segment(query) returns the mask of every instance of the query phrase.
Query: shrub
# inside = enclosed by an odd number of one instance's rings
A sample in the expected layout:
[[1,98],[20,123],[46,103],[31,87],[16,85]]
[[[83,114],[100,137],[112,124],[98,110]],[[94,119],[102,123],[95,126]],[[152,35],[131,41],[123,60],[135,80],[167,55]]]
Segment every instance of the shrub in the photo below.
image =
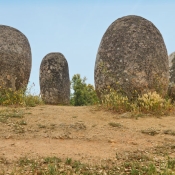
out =
[[156,91],[152,92],[149,92],[138,97],[138,103],[137,101],[140,111],[145,112],[149,112],[164,113],[162,112],[167,111],[171,109],[172,107],[171,100],[169,99],[165,99],[160,96]]
[[0,88],[0,104],[3,105],[15,105],[13,104],[18,105],[24,105],[24,101],[23,99],[24,97],[23,90],[14,91],[10,88],[6,89],[4,88]]
[[147,113],[160,114],[164,114],[170,111],[173,107],[172,103],[171,105],[171,100],[162,98],[157,92],[149,92],[145,94],[139,96],[134,100],[132,101],[130,100],[125,96],[112,89],[108,88],[110,89],[103,91],[102,95],[101,96],[101,104],[102,108],[103,108],[116,111],[117,112],[125,112],[129,111],[138,113],[140,112]]
[[87,80],[85,76],[83,79],[80,77],[80,74],[75,74],[72,78],[71,84],[71,88],[72,88],[74,92],[71,95],[71,99],[70,101],[71,105],[77,106],[90,105],[96,104],[98,101],[98,100],[94,87],[90,84],[86,84],[86,80]]
[[121,112],[130,111],[131,107],[128,99],[126,96],[124,96],[113,89],[108,89],[110,90],[105,90],[102,92],[101,99],[101,103],[102,107],[108,109],[113,110],[119,112]]
[[31,107],[35,106],[39,104],[43,104],[43,103],[40,97],[36,95],[32,95],[30,91],[31,91],[31,88],[30,88],[25,91],[24,89],[19,89],[21,90],[14,91],[10,88],[6,89],[7,88],[0,87],[0,105],[6,105],[4,106],[10,105],[27,106],[31,106]]

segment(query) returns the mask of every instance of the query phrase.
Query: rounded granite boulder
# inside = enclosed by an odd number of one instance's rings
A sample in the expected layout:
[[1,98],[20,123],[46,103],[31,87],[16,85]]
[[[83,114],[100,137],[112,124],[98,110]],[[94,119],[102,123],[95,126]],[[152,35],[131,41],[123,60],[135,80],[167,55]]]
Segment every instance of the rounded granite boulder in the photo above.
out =
[[40,75],[39,80],[40,78],[40,90],[41,96],[43,100],[46,104],[69,104],[70,100],[70,87],[69,70],[67,61],[62,53],[48,53],[43,59],[40,66]]
[[102,38],[98,51],[96,58],[95,69],[95,85],[97,92],[99,96],[102,91],[108,87],[112,88],[120,92],[125,95],[127,95],[130,100],[140,94],[146,93],[150,91],[156,91],[160,94],[164,96],[167,92],[168,89],[169,75],[168,59],[167,50],[163,39],[161,34],[157,28],[149,21],[141,17],[137,16],[127,16],[120,18],[113,22],[106,31]]
[[169,68],[170,76],[169,80],[170,80],[169,84],[169,88],[168,93],[170,97],[174,100],[175,100],[175,52],[173,52],[173,53],[169,55]]
[[32,58],[31,57],[31,50],[30,45],[26,36],[16,29],[8,26],[0,25],[0,67],[1,65],[0,72],[0,86],[4,88],[10,88],[14,91],[23,88],[25,89],[28,83],[29,77],[30,77],[31,67]]

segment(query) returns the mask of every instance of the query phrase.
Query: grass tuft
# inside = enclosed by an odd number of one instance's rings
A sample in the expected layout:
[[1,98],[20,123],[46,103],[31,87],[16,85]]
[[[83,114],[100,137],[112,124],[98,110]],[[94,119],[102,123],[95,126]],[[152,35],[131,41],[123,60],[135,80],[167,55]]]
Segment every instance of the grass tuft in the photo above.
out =
[[153,112],[151,113],[163,114],[167,111],[171,110],[172,108],[171,100],[169,98],[168,100],[163,98],[156,92],[150,92],[145,94],[144,94],[138,97],[138,106],[140,111],[146,113]]
[[123,126],[119,123],[111,122],[108,124],[113,127],[121,128]]
[[8,109],[4,110],[1,110],[0,113],[0,122],[2,123],[6,123],[9,118],[23,118],[24,116],[24,112],[22,110],[16,109]]

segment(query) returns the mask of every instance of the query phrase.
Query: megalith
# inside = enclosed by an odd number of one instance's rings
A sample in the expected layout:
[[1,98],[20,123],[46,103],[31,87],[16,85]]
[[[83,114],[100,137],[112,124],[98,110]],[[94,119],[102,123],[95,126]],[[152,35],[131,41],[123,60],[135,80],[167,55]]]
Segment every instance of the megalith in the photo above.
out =
[[39,76],[40,84],[40,91],[41,97],[46,104],[56,104],[54,105],[60,104],[65,105],[69,104],[70,100],[70,87],[69,70],[67,61],[64,56],[63,54],[57,52],[55,53],[50,53],[45,56],[42,61],[40,67],[40,78]]
[[25,35],[18,30],[14,28],[8,26],[2,25],[0,25],[0,84],[1,88],[9,89],[9,88],[13,90],[14,91],[21,89],[26,88],[29,80],[31,69],[31,64],[32,60],[31,55],[31,50],[29,42]]
[[169,58],[169,70],[170,74],[169,81],[169,86],[168,93],[171,99],[172,98],[174,101],[175,99],[175,52],[171,53],[173,54],[170,54],[168,58]]
[[162,36],[159,30],[155,27],[153,23],[139,16],[130,15],[132,16],[126,16],[118,19],[111,24],[106,31],[103,36],[96,57],[94,77],[95,79],[95,87],[97,91],[98,96],[100,96],[101,92],[108,87],[109,87],[125,95],[130,99],[134,98],[140,94],[146,93],[150,91],[157,91],[160,95],[164,96],[167,92],[168,88],[169,77],[168,56],[166,47]]

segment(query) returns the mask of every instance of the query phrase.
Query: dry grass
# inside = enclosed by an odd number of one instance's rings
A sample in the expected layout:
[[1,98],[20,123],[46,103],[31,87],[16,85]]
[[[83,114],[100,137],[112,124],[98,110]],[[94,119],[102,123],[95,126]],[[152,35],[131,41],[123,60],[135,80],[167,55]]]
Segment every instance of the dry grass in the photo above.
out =
[[27,90],[21,89],[17,91],[13,91],[11,88],[7,89],[0,87],[0,105],[7,106],[11,105],[20,106],[28,106],[33,107],[37,105],[43,104],[43,103],[40,97],[36,95],[32,95],[29,90]]
[[104,91],[102,95],[101,96],[101,103],[100,105],[102,109],[112,110],[121,113],[128,112],[132,112],[136,114],[141,113],[149,113],[153,114],[160,115],[168,114],[174,107],[170,99],[165,99],[160,96],[157,92],[151,92],[138,96],[134,101],[130,101],[127,97],[120,94],[116,91],[112,89],[111,89]]

